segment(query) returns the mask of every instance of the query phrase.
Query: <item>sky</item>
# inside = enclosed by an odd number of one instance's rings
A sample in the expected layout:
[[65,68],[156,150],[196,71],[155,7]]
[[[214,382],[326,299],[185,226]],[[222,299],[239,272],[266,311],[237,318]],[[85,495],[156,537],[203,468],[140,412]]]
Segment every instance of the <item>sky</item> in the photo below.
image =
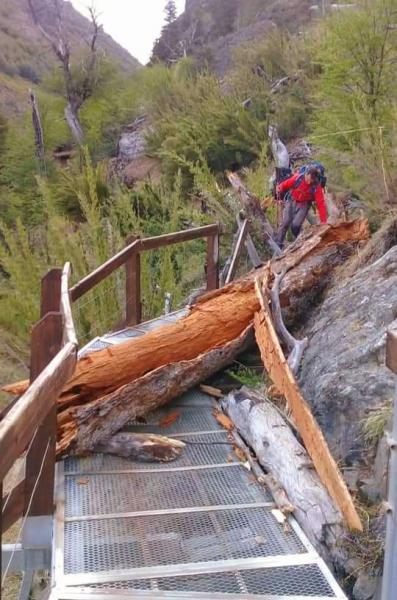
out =
[[[149,60],[154,41],[159,35],[164,22],[164,10],[167,0],[71,0],[74,7],[87,16],[87,6],[94,6],[99,14],[99,20],[108,34],[116,41],[125,48],[144,65]],[[185,0],[176,0],[178,15],[184,10]]]

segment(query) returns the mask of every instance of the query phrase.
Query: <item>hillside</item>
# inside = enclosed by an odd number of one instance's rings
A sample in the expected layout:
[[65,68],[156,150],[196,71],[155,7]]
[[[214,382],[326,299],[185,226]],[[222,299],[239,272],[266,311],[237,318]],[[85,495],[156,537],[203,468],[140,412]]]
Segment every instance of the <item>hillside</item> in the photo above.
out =
[[187,54],[208,62],[219,75],[223,75],[231,66],[234,48],[263,37],[265,33],[277,27],[295,32],[310,20],[310,7],[317,3],[309,0],[186,0],[186,8],[184,13],[165,30],[154,48],[154,56],[166,60],[172,60],[181,55]]
[[[26,88],[33,83],[38,83],[53,70],[57,63],[53,53],[34,24],[28,8],[27,0],[2,0],[0,6],[0,110],[9,116],[20,113],[25,107]],[[65,33],[73,48],[79,48],[83,49],[90,38],[91,28],[89,20],[74,9],[70,2],[64,2],[62,8]],[[98,46],[111,61],[115,62],[124,70],[128,72],[134,70],[139,66],[139,62],[134,58],[108,35],[102,32],[98,41]],[[39,8],[39,19],[46,28],[53,28],[56,22],[51,0],[36,0],[36,4]]]

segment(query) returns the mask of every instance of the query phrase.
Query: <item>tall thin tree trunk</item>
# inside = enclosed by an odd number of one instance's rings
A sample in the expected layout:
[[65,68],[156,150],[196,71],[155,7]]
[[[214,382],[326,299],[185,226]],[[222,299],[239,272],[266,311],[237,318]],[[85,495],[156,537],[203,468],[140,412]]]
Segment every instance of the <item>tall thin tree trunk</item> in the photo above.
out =
[[65,118],[73,136],[76,142],[81,146],[84,142],[84,135],[83,130],[80,123],[77,112],[69,102],[64,110]]
[[40,116],[39,110],[36,98],[34,93],[29,89],[30,101],[32,109],[32,121],[34,132],[35,140],[36,156],[38,160],[40,174],[45,175],[46,173],[45,156],[44,139],[42,126]]

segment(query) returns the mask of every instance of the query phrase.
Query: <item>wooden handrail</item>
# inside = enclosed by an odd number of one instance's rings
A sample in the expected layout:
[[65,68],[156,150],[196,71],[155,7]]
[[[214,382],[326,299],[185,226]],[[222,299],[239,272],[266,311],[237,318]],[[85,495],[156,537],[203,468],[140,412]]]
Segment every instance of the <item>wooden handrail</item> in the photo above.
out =
[[211,224],[211,225],[200,227],[163,235],[136,240],[93,271],[70,289],[71,300],[74,302],[83,295],[121,266],[137,252],[147,251],[174,244],[207,237],[213,237],[220,234],[220,228],[219,224]]
[[61,296],[60,305],[63,318],[64,343],[69,342],[77,346],[77,338],[72,315],[70,294],[69,289],[69,284],[71,272],[71,266],[69,262],[67,262],[63,269],[61,281]]
[[2,481],[14,462],[24,451],[34,436],[37,427],[41,425],[46,416],[53,406],[55,400],[59,395],[66,382],[73,374],[77,358],[77,345],[68,342],[40,374],[0,423],[0,481]]

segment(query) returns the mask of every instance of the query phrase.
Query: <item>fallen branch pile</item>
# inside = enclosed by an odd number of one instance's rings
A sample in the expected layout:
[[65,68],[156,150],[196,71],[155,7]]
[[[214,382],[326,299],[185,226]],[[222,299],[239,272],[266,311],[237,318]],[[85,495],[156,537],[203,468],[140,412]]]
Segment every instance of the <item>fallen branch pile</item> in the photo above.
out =
[[[85,356],[78,361],[76,371],[58,399],[58,451],[63,454],[72,452],[77,453],[89,450],[115,433],[127,422],[165,403],[233,361],[237,354],[243,350],[248,342],[254,316],[261,308],[255,289],[255,278],[266,272],[266,266],[224,287],[201,297],[185,318],[113,347]],[[368,238],[368,227],[365,219],[354,222],[319,226],[302,237],[271,263],[271,273],[287,272],[280,285],[280,301],[285,313],[290,321],[307,313],[307,303],[316,296],[325,284],[335,267],[340,264],[354,251],[358,243]],[[7,386],[7,392],[18,394],[26,390],[27,382]]]

